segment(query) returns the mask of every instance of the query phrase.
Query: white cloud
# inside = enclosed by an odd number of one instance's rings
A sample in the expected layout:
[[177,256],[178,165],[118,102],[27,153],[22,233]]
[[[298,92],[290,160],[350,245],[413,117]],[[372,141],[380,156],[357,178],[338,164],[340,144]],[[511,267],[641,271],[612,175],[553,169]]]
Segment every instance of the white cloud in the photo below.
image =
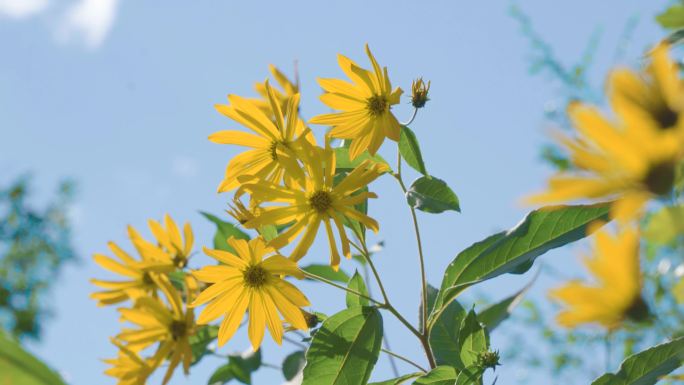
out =
[[63,18],[57,30],[57,36],[60,40],[69,41],[75,37],[82,39],[85,44],[90,48],[96,48],[100,46],[107,36],[115,20],[117,8],[119,0],[80,0],[69,8]]
[[38,14],[47,8],[49,4],[49,0],[0,0],[0,14],[11,18],[22,19]]

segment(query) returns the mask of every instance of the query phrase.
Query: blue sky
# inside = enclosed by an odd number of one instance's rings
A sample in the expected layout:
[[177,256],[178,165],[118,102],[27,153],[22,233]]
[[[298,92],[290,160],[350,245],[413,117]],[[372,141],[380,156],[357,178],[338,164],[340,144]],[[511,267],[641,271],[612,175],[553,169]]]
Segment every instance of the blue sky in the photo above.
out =
[[[381,65],[387,65],[393,83],[409,91],[412,78],[421,76],[432,81],[431,100],[412,125],[420,141],[429,173],[447,181],[460,197],[463,214],[420,215],[430,282],[438,287],[443,270],[459,250],[497,230],[515,225],[529,209],[518,204],[522,196],[541,187],[550,170],[538,160],[538,148],[546,139],[542,110],[558,96],[559,85],[549,78],[529,75],[530,45],[508,12],[511,2],[398,1],[292,2],[167,1],[163,3],[122,0],[0,0],[0,128],[0,184],[30,170],[35,176],[37,199],[44,199],[59,179],[70,176],[79,183],[79,197],[73,211],[75,244],[82,260],[59,277],[50,301],[57,313],[46,327],[44,339],[29,346],[75,385],[115,383],[101,374],[105,366],[98,360],[116,355],[107,338],[121,328],[115,310],[98,308],[87,296],[93,289],[87,279],[108,276],[89,259],[93,252],[105,252],[109,239],[129,248],[124,231],[128,223],[146,232],[146,220],[167,213],[194,226],[198,245],[209,245],[214,227],[199,216],[198,209],[220,214],[230,196],[215,193],[226,163],[239,150],[210,143],[206,136],[218,130],[239,128],[212,108],[215,103],[223,103],[227,94],[253,95],[252,83],[266,79],[270,62],[291,74],[294,60],[298,61],[302,86],[302,113],[307,118],[327,110],[317,99],[320,93],[315,77],[341,77],[335,54],[343,53],[368,66],[362,47],[368,41]],[[596,1],[553,2],[537,0],[517,3],[530,17],[564,63],[576,63],[596,28],[602,28],[603,39],[595,61],[595,83],[614,64],[633,64],[646,47],[665,34],[653,23],[653,15],[664,8],[666,1]],[[381,221],[381,233],[372,239],[386,241],[386,249],[376,258],[391,298],[413,320],[419,301],[417,259],[409,214],[397,183],[387,176],[372,187],[381,197],[371,205],[370,213]],[[424,361],[417,342],[388,313],[385,318],[393,350]],[[332,313],[344,306],[344,295],[332,289],[302,284],[317,310]],[[491,298],[504,298],[529,281],[529,275],[506,277],[478,289]],[[523,369],[503,364],[497,384],[549,383],[549,379],[528,377]],[[625,48],[627,63],[614,63],[613,50],[629,18],[639,17],[635,32]],[[203,383],[220,361],[210,358],[195,368],[188,379],[178,372],[171,384]],[[549,264],[577,272],[575,252],[555,251],[542,258]],[[293,347],[264,346],[265,361],[279,365],[284,353]],[[318,241],[303,262],[327,262],[326,243]],[[274,370],[264,369],[253,379],[255,384],[278,384],[282,377]],[[545,301],[544,291],[555,282],[543,276],[530,294]],[[221,353],[245,350],[248,344],[242,332]],[[373,378],[379,380],[391,377],[386,357],[381,357]],[[394,110],[402,121],[410,111],[406,102]],[[505,346],[506,336],[493,333],[493,347]],[[389,142],[380,152],[393,160],[394,148]]]

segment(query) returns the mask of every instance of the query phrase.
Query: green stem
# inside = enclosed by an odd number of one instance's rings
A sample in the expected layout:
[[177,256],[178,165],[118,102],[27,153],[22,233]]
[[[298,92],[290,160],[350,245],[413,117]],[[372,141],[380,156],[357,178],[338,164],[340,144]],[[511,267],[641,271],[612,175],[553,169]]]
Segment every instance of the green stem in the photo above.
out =
[[391,357],[392,357],[396,358],[415,367],[424,373],[427,373],[427,370],[411,360],[405,357],[384,348],[380,350]]
[[333,282],[327,279],[311,273],[301,270],[306,277],[313,279],[345,291],[351,293],[360,297],[368,300],[376,304],[381,307],[385,307],[387,305],[380,301],[374,299],[353,289],[348,288]]

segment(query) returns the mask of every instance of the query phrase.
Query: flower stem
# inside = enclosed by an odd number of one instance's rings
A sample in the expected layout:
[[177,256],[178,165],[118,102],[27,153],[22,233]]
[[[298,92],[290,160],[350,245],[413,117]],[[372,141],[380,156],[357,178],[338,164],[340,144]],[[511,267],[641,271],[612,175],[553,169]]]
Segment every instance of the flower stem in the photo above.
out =
[[386,304],[380,301],[374,299],[364,294],[363,294],[356,290],[345,287],[327,279],[311,273],[301,270],[306,277],[313,279],[345,291],[353,294],[360,297],[368,300],[382,307],[386,307]]
[[384,348],[380,350],[385,353],[391,357],[394,357],[400,360],[413,366],[421,371],[427,374],[427,370],[411,360],[405,357]]

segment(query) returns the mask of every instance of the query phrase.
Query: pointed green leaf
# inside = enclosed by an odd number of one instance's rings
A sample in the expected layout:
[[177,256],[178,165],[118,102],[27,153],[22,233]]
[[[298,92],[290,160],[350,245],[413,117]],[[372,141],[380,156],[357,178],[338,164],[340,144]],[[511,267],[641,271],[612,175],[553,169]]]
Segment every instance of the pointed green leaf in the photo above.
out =
[[498,233],[466,249],[447,267],[433,315],[443,310],[444,306],[466,288],[476,283],[516,270],[548,251],[583,238],[587,235],[588,225],[596,221],[607,221],[610,208],[609,202],[591,205],[545,207],[531,212],[516,226],[507,232]]
[[312,264],[301,268],[302,270],[329,280],[343,283],[347,283],[350,279],[349,275],[344,271],[340,269],[336,271],[329,265],[316,264]]
[[415,180],[409,188],[406,194],[406,198],[409,205],[419,210],[430,213],[440,213],[449,210],[460,212],[459,200],[456,195],[443,180],[430,176],[424,176]]
[[485,328],[480,323],[475,312],[471,309],[470,311],[463,321],[459,333],[460,355],[460,360],[464,368],[476,365],[479,354],[487,351],[489,347],[489,339]]
[[489,332],[495,329],[498,325],[509,317],[513,310],[522,300],[530,286],[531,285],[526,285],[526,286],[514,294],[498,302],[487,307],[478,314],[478,320],[483,324],[484,324]]
[[194,335],[189,337],[189,341],[192,352],[193,357],[192,364],[193,365],[200,361],[207,352],[208,345],[217,338],[218,334],[219,327],[212,325],[206,325],[198,328]]
[[417,171],[426,176],[428,175],[422,156],[415,133],[408,127],[402,125],[400,140],[398,144],[399,152],[409,166],[410,166]]
[[656,16],[656,20],[663,28],[672,29],[678,29],[684,27],[684,4],[674,4],[662,13]]
[[306,363],[305,355],[305,351],[297,351],[288,355],[284,360],[282,364],[282,369],[284,377],[288,381],[292,380],[304,367]]
[[373,368],[378,358],[382,343],[383,324],[380,312],[374,307],[360,307],[356,306],[342,311],[328,318],[314,335],[311,345],[306,354],[307,363],[304,369],[302,385],[362,385],[367,383]]
[[650,385],[655,384],[660,378],[681,367],[684,363],[684,337],[680,337],[672,341],[655,346],[629,357],[623,361],[617,373],[608,373],[603,375],[594,381],[591,385]]
[[456,369],[450,366],[442,365],[444,366],[438,366],[426,374],[417,379],[413,384],[416,385],[454,385],[457,378],[457,374]]
[[16,342],[7,337],[0,330],[0,383],[14,384],[29,385],[65,385],[65,383],[59,375],[38,359],[26,351]]
[[375,382],[368,384],[371,385],[399,385],[404,383],[425,373],[414,373],[408,374],[392,379],[379,382]]
[[204,212],[200,212],[203,216],[212,222],[217,226],[217,231],[215,234],[213,243],[215,249],[227,251],[235,254],[235,250],[227,243],[227,239],[234,237],[238,239],[250,240],[250,236],[241,230],[234,224],[226,222],[211,214]]
[[[449,365],[453,366],[460,362],[460,356],[459,333],[463,320],[466,316],[466,310],[454,299],[447,307],[436,320],[430,332],[430,343],[437,365]],[[437,295],[437,289],[428,285],[428,310],[431,311]],[[419,318],[422,319],[422,311]]]
[[[356,270],[354,274],[348,284],[348,288],[356,291],[367,296],[369,295],[368,291],[363,278]],[[346,297],[346,304],[348,308],[355,306],[368,306],[371,304],[367,298],[363,298],[350,292],[347,292]]]

